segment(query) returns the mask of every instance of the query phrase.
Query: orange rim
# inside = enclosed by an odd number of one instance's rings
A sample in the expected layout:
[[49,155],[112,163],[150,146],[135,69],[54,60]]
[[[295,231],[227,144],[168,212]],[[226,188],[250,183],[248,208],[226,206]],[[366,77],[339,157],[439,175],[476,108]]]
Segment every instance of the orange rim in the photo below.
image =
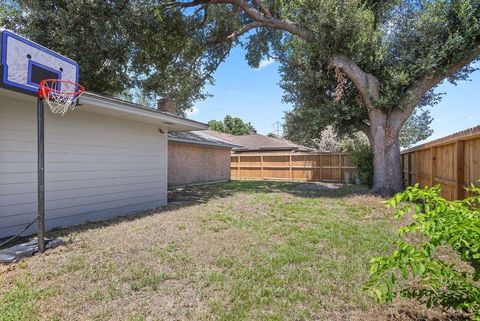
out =
[[[85,88],[81,85],[75,82],[70,81],[66,80],[52,79],[45,79],[40,82],[39,86],[39,90],[38,94],[40,98],[47,99],[50,92],[54,92],[61,95],[74,95],[72,96],[77,97],[79,96],[85,92]],[[46,85],[49,83],[63,83],[70,84],[76,86],[77,90],[75,91],[66,91],[58,90],[51,88]]]

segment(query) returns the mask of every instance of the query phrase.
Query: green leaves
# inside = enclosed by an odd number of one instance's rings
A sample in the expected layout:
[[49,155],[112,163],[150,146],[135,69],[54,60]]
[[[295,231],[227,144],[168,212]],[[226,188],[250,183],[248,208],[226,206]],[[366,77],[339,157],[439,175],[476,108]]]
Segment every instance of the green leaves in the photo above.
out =
[[209,128],[211,130],[217,131],[229,134],[236,135],[245,135],[250,133],[255,130],[251,124],[243,122],[240,118],[227,115],[223,121],[212,120],[208,122]]
[[356,167],[362,182],[365,184],[371,185],[373,182],[373,153],[369,143],[357,140],[353,146],[349,150],[352,155],[352,160]]
[[[430,136],[431,115],[420,107],[432,106],[439,102],[441,95],[433,91],[438,83],[434,83],[419,101],[407,97],[409,90],[422,78],[440,75],[460,62],[480,44],[480,8],[477,0],[445,1],[441,0],[429,1],[291,1],[290,10],[293,14],[289,18],[314,31],[319,42],[313,45],[293,40],[284,39],[286,48],[283,52],[281,85],[285,92],[285,100],[294,105],[294,110],[286,114],[286,126],[290,139],[302,143],[312,138],[317,138],[322,129],[321,124],[332,124],[339,134],[361,129],[363,124],[370,124],[365,103],[359,97],[359,92],[348,78],[345,82],[344,94],[341,102],[334,102],[337,79],[329,63],[333,53],[346,55],[363,70],[375,76],[380,82],[380,98],[375,107],[386,111],[406,109],[398,104],[403,98],[418,108],[404,125],[400,133],[400,143],[402,147],[407,147]],[[473,70],[466,61],[465,66],[453,76],[443,75],[451,81],[466,80]]]
[[[391,255],[372,259],[370,263],[370,278],[364,288],[379,302],[388,302],[399,296],[414,298],[429,306],[439,305],[448,308],[459,309],[471,314],[477,320],[480,316],[480,289],[476,283],[480,278],[480,211],[478,205],[480,201],[480,190],[474,187],[469,190],[471,196],[461,201],[448,201],[441,197],[439,186],[421,189],[416,185],[406,189],[403,193],[399,193],[387,201],[387,205],[393,208],[397,208],[396,214],[397,218],[410,213],[411,223],[399,229],[399,236],[403,239],[398,244],[397,248]],[[458,258],[472,267],[465,269],[463,265],[444,260],[444,256],[436,255],[441,248],[451,248]]]
[[[234,28],[237,21],[209,20],[202,26],[203,14],[186,15],[177,7],[167,7],[166,3],[171,1],[156,0],[108,1],[99,0],[39,1],[15,0],[4,3],[0,2],[0,26],[4,25],[29,38],[77,61],[80,66],[80,80],[87,90],[107,95],[130,97],[133,101],[138,93],[150,100],[154,101],[158,98],[168,98],[174,100],[182,110],[187,110],[196,101],[208,97],[203,90],[205,85],[213,82],[212,74],[228,53],[231,45],[224,41]],[[228,16],[229,10],[217,6],[208,10],[212,16],[219,15]]]
[[420,141],[427,139],[434,131],[429,127],[433,119],[430,115],[429,110],[423,110],[417,109],[415,113],[410,116],[402,128],[400,132],[400,143],[401,147],[405,148],[409,148],[414,144]]

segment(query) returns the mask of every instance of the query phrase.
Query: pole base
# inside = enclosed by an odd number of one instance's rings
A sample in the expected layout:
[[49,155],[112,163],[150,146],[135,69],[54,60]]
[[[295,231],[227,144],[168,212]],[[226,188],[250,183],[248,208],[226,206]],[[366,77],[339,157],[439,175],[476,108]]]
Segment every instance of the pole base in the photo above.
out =
[[[31,240],[31,241],[24,243],[12,246],[6,249],[0,250],[0,263],[11,263],[19,260],[23,258],[32,256],[39,252],[39,245],[37,240]],[[45,239],[45,248],[46,250],[55,248],[65,244],[64,240],[58,239]]]

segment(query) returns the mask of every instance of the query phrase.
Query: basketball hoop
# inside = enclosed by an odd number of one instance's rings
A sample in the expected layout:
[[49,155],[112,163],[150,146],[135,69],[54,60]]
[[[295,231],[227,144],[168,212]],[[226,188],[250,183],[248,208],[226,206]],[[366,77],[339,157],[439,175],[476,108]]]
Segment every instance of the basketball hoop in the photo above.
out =
[[40,82],[38,96],[45,101],[46,101],[53,113],[64,115],[69,109],[74,110],[77,104],[78,99],[85,91],[84,87],[77,83],[71,81],[55,79],[45,79]]

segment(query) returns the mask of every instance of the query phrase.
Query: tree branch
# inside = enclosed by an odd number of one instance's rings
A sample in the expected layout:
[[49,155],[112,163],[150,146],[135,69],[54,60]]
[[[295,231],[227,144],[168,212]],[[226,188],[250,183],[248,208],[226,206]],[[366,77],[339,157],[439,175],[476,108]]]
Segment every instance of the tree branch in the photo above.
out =
[[271,18],[272,16],[272,14],[270,10],[266,4],[261,0],[254,0],[256,4],[260,7],[261,11],[266,15],[264,16]]
[[257,28],[264,26],[266,26],[262,23],[258,22],[255,21],[245,25],[240,28],[227,37],[228,40],[233,41],[237,39],[238,37],[251,30]]
[[332,67],[338,68],[344,74],[353,82],[355,86],[359,91],[365,103],[368,108],[373,108],[375,102],[379,100],[380,97],[379,82],[377,78],[371,74],[367,73],[360,68],[356,63],[346,57],[342,55],[333,55],[330,63]]
[[231,50],[231,44],[228,48],[218,60],[212,68],[210,68],[210,71],[207,71],[200,80],[201,80],[200,83],[202,83],[208,79],[211,75],[214,71],[215,72],[220,65],[222,63],[223,63],[229,54]]
[[445,79],[451,77],[474,61],[480,57],[480,45],[467,54],[466,54],[464,58],[448,67],[446,70],[439,70],[426,74],[415,82],[406,90],[406,94],[400,99],[399,108],[394,111],[400,119],[402,124],[406,121],[415,108],[419,103],[424,95],[432,88],[438,85]]
[[301,38],[308,42],[312,42],[315,41],[315,36],[314,32],[295,23],[287,19],[280,19],[273,16],[268,8],[262,0],[254,0],[258,4],[262,11],[248,5],[248,3],[244,0],[193,0],[195,1],[183,2],[173,2],[172,5],[176,5],[183,8],[193,7],[201,5],[220,4],[230,4],[238,7],[250,18],[255,22],[261,23],[264,26],[279,30],[282,30],[288,32]]
[[203,4],[205,5],[202,5],[198,8],[195,10],[193,15],[197,15],[199,12],[203,10],[204,12],[203,18],[201,23],[200,24],[202,27],[205,24],[208,18],[208,9],[209,5],[207,4]]
[[369,125],[362,121],[359,121],[357,125],[356,126],[358,129],[366,135],[370,143],[372,144],[373,140],[370,128],[370,125]]

